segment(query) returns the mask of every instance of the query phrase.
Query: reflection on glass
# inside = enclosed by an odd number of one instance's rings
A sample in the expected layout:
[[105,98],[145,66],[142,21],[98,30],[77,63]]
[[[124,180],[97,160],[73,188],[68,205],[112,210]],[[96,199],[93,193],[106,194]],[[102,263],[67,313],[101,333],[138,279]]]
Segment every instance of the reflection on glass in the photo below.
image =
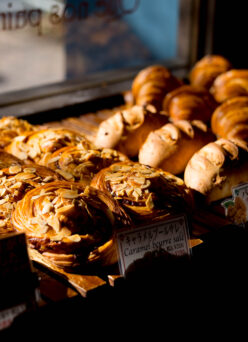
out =
[[149,63],[154,63],[159,60],[169,59],[177,56],[177,39],[179,15],[179,0],[64,0],[0,0],[0,51],[1,55],[0,68],[0,92],[4,92],[69,80],[83,79],[83,75],[88,75],[104,71],[139,66]]

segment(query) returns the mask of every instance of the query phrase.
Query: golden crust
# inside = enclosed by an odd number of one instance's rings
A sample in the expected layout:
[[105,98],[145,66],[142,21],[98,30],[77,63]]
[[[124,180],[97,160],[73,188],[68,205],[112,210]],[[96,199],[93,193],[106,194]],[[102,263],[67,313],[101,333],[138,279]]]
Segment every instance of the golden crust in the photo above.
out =
[[135,223],[145,223],[147,220],[152,221],[158,220],[174,213],[191,210],[193,205],[193,199],[190,190],[187,189],[182,179],[160,169],[153,168],[132,161],[113,164],[109,167],[102,170],[94,177],[91,183],[92,186],[105,192],[112,195],[128,212]]
[[63,178],[54,171],[43,166],[33,164],[29,164],[25,165],[16,164],[7,168],[0,170],[0,233],[5,233],[13,230],[11,222],[11,218],[12,212],[15,207],[17,202],[23,198],[26,193],[34,188],[52,181],[59,180]]
[[139,151],[139,162],[153,167],[157,167],[176,175],[183,173],[187,163],[194,153],[198,151],[202,147],[211,141],[215,141],[215,137],[209,129],[206,124],[201,121],[194,121],[178,120],[173,123],[169,123],[157,130],[150,133]]
[[187,120],[191,121],[196,120],[200,120],[205,122],[209,122],[211,118],[213,112],[216,107],[216,103],[212,96],[206,89],[197,87],[190,85],[184,85],[171,92],[166,95],[163,102],[163,108],[168,114],[172,121],[179,120]]
[[89,142],[85,135],[79,133],[65,128],[46,128],[38,131],[19,136],[13,139],[12,143],[11,143],[4,149],[8,152],[12,154],[22,160],[27,160],[42,165],[44,164],[43,160],[48,155],[61,148],[65,146],[72,146],[80,143],[86,148],[92,148],[92,143]]
[[0,150],[0,169],[8,168],[10,166],[15,165],[19,165],[23,164],[23,161],[22,161],[18,158],[14,156],[3,150]]
[[24,231],[31,247],[36,249],[45,256],[57,265],[63,268],[72,268],[95,260],[90,258],[92,252],[98,254],[97,262],[101,257],[101,246],[103,255],[107,255],[107,260],[102,260],[103,263],[108,262],[114,263],[118,260],[113,246],[110,242],[112,238],[114,230],[131,223],[131,221],[129,217],[113,198],[102,192],[91,187],[86,187],[79,183],[64,181],[56,181],[36,188],[26,193],[22,200],[18,202],[12,216],[12,224],[17,231]]
[[34,126],[30,124],[25,120],[17,118],[18,117],[9,116],[7,117],[2,117],[0,120],[0,148],[4,148],[6,146],[17,136],[23,134],[27,132],[31,132],[36,130]]
[[226,72],[219,75],[215,80],[210,90],[215,99],[218,103],[222,103],[228,99],[238,96],[248,96],[248,70],[244,69],[232,69]]
[[214,133],[217,137],[230,139],[237,138],[246,141],[248,144],[248,96],[237,96],[239,97],[234,97],[227,100],[216,108],[212,116],[211,121],[211,128]]
[[168,69],[161,65],[152,65],[141,70],[136,76],[133,81],[132,86],[132,93],[135,104],[140,105],[144,105],[151,104],[158,110],[162,110],[162,102],[165,95],[169,92],[183,84],[181,83],[183,82],[173,75]]
[[63,176],[68,180],[73,181],[79,181],[85,184],[89,184],[92,179],[94,175],[102,169],[114,163],[121,161],[125,161],[130,160],[124,154],[116,150],[112,149],[102,148],[104,149],[86,149],[81,145],[77,145],[75,146],[67,146],[54,152],[44,161],[46,166],[51,168],[55,170]]
[[220,55],[206,55],[197,62],[193,67],[189,75],[190,84],[194,86],[201,87],[209,90],[217,76],[231,69],[231,62],[224,57]]
[[248,167],[247,150],[244,150],[233,141],[225,139],[219,139],[206,145],[193,155],[186,167],[184,175],[184,179],[186,186],[203,195],[208,203],[214,202],[228,197],[232,195],[232,187],[244,182],[248,182]]
[[164,114],[156,111],[156,109],[152,106],[141,106],[135,105],[125,110],[118,112],[100,124],[94,142],[97,148],[109,148],[118,150],[130,158],[138,155],[139,148],[142,145],[150,131],[158,128],[168,122],[168,117]]

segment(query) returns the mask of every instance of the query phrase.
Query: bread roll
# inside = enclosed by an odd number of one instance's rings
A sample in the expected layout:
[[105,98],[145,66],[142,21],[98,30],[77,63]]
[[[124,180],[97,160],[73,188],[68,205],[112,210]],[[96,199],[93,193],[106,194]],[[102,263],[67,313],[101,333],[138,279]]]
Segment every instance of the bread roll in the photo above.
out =
[[156,111],[154,107],[150,105],[145,107],[136,105],[128,109],[118,112],[109,118],[103,121],[99,126],[94,142],[97,148],[108,148],[115,149],[130,157],[134,157],[138,155],[139,149],[145,140],[150,131],[154,130],[162,126],[169,121],[166,115]]
[[42,165],[44,164],[43,159],[46,159],[48,155],[61,148],[67,146],[72,146],[76,145],[80,143],[86,148],[92,148],[92,144],[84,135],[69,129],[63,128],[45,128],[35,132],[31,132],[27,134],[21,135],[13,139],[13,140],[5,149],[7,152],[12,154],[22,160],[24,160]]
[[197,62],[192,69],[189,75],[190,84],[194,86],[201,87],[209,90],[217,76],[231,69],[231,63],[224,57],[220,55],[206,55]]
[[172,121],[179,120],[187,120],[191,121],[196,120],[200,120],[204,122],[209,122],[211,118],[213,112],[216,107],[216,103],[210,93],[206,89],[197,87],[190,85],[184,85],[171,92],[166,95],[163,102],[163,111],[167,112]]
[[183,84],[183,82],[176,77],[165,67],[161,65],[152,65],[141,70],[134,79],[132,85],[132,91],[134,103],[138,105],[143,105],[152,104],[157,110],[161,110],[162,106],[162,102],[165,95],[169,92]]
[[160,169],[153,168],[136,162],[128,161],[130,162],[122,162],[114,164],[102,170],[95,175],[91,183],[92,186],[109,194],[119,202],[127,211],[135,224],[144,224],[158,220],[177,213],[187,213],[191,212],[193,205],[193,198],[190,190],[185,185],[182,179]]
[[232,69],[228,71],[219,75],[215,80],[210,90],[215,99],[219,104],[233,97],[240,96],[248,96],[248,70],[244,69]]
[[212,130],[217,137],[231,139],[236,138],[243,140],[248,143],[248,96],[238,96],[227,100],[216,108],[212,116],[211,121],[211,126]]
[[206,145],[193,155],[185,168],[184,179],[186,186],[203,195],[207,203],[215,202],[226,198],[232,195],[232,187],[236,186],[241,183],[248,182],[248,149],[245,150],[236,142],[225,139],[217,139],[217,140]]
[[206,124],[201,121],[194,121],[190,122],[185,120],[179,120],[174,123],[168,123],[161,128],[150,133],[139,151],[139,162],[153,167],[157,167],[176,175],[183,173],[187,163],[194,153],[211,141],[215,141],[215,137],[208,128]]
[[36,249],[57,266],[67,270],[71,270],[93,262],[97,262],[102,265],[108,265],[117,262],[117,256],[114,244],[112,239],[114,230],[125,225],[130,225],[131,222],[129,217],[113,198],[102,192],[90,187],[85,187],[79,183],[64,181],[56,181],[34,189],[26,193],[22,200],[18,202],[12,216],[12,222],[15,229],[26,234],[29,246]]

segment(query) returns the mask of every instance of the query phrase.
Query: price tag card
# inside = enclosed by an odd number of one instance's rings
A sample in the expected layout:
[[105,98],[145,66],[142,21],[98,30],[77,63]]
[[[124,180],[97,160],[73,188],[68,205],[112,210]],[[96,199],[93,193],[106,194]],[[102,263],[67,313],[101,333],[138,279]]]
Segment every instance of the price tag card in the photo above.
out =
[[129,265],[136,260],[144,257],[145,253],[162,249],[174,255],[190,255],[189,236],[188,222],[186,216],[180,215],[169,219],[151,224],[130,229],[126,229],[116,232],[115,238],[119,256],[119,261],[120,273],[124,275]]
[[222,202],[222,206],[225,208],[225,212],[226,216],[230,219],[230,221],[237,225],[245,227],[247,227],[248,219],[248,183],[244,183],[232,188],[232,198],[226,199],[226,200]]

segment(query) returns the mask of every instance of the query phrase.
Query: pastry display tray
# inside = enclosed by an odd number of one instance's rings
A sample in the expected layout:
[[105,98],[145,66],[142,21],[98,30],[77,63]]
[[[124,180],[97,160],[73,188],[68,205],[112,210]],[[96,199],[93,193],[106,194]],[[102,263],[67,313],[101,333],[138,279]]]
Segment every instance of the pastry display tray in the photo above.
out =
[[[79,274],[74,274],[68,273],[50,263],[38,252],[34,250],[30,250],[30,256],[35,271],[39,275],[40,283],[41,305],[66,299],[77,297],[86,298],[101,295],[105,292],[108,293],[109,289],[119,288],[125,280],[120,275],[118,265],[108,268],[84,270]],[[28,105],[21,106],[22,110],[14,112],[16,116],[28,120],[30,123],[48,127],[59,127],[64,126],[84,133],[90,140],[94,140],[94,136],[100,123],[125,106],[125,96],[128,96],[128,91],[125,93],[120,93],[103,96],[87,101],[47,111],[36,111],[32,113],[24,112],[23,108]],[[197,210],[192,217],[192,228],[190,240],[192,249],[203,243],[202,237],[209,233],[229,224],[222,213],[208,207]],[[6,108],[2,115],[6,114],[13,115],[13,107],[9,112]]]

